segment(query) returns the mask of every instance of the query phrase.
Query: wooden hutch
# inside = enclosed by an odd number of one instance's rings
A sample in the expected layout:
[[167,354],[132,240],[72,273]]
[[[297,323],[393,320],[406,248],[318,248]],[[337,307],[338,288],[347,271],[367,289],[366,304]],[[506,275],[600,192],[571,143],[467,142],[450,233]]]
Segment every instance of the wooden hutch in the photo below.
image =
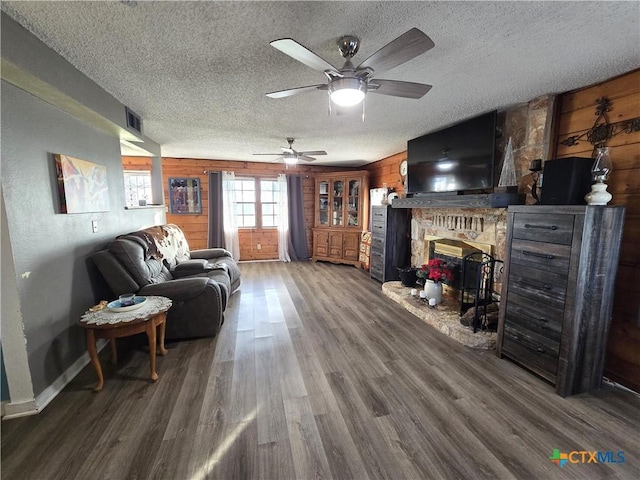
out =
[[347,264],[359,266],[359,252],[362,234],[366,228],[368,220],[368,173],[364,171],[345,171],[319,174],[315,176],[315,215],[313,233],[313,245],[312,260]]

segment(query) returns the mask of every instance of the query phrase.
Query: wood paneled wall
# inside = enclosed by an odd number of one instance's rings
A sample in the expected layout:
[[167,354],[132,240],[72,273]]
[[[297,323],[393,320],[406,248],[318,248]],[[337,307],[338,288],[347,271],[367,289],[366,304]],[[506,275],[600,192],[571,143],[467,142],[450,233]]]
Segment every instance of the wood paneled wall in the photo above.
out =
[[381,188],[385,182],[389,189],[392,189],[401,196],[404,192],[403,179],[399,172],[399,166],[401,162],[407,158],[407,152],[404,151],[385,158],[362,167],[362,169],[368,171],[369,175],[369,188]]
[[[200,178],[203,208],[201,215],[172,215],[167,212],[167,223],[173,223],[182,228],[192,249],[207,248],[208,220],[208,171],[233,171],[238,176],[260,176],[273,178],[282,173],[294,175],[301,175],[303,179],[303,191],[304,213],[308,247],[311,253],[312,239],[311,231],[314,219],[314,173],[342,170],[338,168],[303,165],[299,165],[294,168],[286,169],[283,163],[272,163],[193,159],[163,158],[162,162],[164,191],[165,198],[168,198],[168,177],[175,177]],[[277,231],[273,229],[241,229],[239,235],[241,260],[269,260],[278,258],[277,245]]]
[[144,157],[122,156],[123,170],[134,171],[152,171],[152,161],[151,157]]
[[[298,174],[303,176],[303,190],[304,212],[309,252],[312,248],[312,239],[311,230],[314,220],[314,174],[331,171],[354,170],[354,168],[342,168],[300,165],[293,169],[285,169],[282,164],[195,159],[162,158],[164,195],[168,199],[168,177],[197,177],[201,181],[203,209],[202,215],[172,215],[167,212],[167,223],[174,223],[182,228],[192,249],[207,247],[208,214],[208,175],[204,172],[221,170],[234,171],[238,175],[274,177],[280,173]],[[277,245],[277,231],[273,229],[240,229],[239,237],[242,260],[269,260],[278,258]],[[401,195],[404,191],[403,180],[399,173],[399,165],[406,157],[407,152],[403,151],[360,168],[369,172],[369,188],[381,188],[385,182],[388,188],[393,189]],[[123,156],[123,170],[152,170],[152,165],[150,157]]]
[[[626,205],[626,212],[622,247],[616,284],[613,318],[607,350],[606,376],[640,393],[640,301],[640,212],[640,131],[618,134],[608,142],[611,152],[613,167],[607,190],[614,196],[609,205]],[[583,133],[592,127],[595,120],[595,100],[605,95],[613,102],[609,117],[611,124],[640,116],[640,69],[627,74],[593,86],[564,94],[559,97],[559,112],[557,126],[555,157],[559,159],[570,156],[591,157],[593,146],[585,139],[577,145],[568,147],[558,143],[569,136]]]

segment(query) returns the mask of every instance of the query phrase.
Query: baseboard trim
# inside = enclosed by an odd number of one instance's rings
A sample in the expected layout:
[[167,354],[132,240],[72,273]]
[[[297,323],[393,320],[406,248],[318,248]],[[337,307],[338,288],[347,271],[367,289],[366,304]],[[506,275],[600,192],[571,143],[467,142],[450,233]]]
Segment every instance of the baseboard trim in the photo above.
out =
[[[38,412],[42,411],[64,388],[90,361],[90,358],[88,352],[86,352],[80,357],[64,372],[50,385],[35,398],[35,402]],[[100,351],[109,343],[106,339],[99,339],[97,342],[97,350]]]
[[257,263],[274,262],[278,262],[281,260],[277,259],[265,259],[261,260],[240,260],[236,263]]
[[602,379],[604,384],[608,385],[614,388],[622,390],[635,395],[636,396],[640,397],[640,392],[637,392],[619,383],[612,380],[605,376],[603,376]]
[[[40,413],[90,361],[87,351],[80,357],[50,385],[46,388],[33,400],[17,403],[3,402],[2,407],[2,420],[34,415]],[[104,339],[99,339],[97,343],[97,350],[100,351],[109,343]]]
[[35,400],[28,400],[28,401],[16,403],[8,402],[4,403],[4,415],[2,416],[2,420],[5,420],[14,418],[18,418],[37,414],[39,411],[36,406]]

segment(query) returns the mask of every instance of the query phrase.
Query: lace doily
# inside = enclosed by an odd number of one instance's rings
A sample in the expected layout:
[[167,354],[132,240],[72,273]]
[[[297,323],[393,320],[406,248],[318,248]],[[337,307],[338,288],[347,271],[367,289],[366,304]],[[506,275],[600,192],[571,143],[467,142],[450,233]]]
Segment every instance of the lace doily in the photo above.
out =
[[80,322],[91,325],[97,325],[114,324],[130,322],[142,318],[154,315],[167,310],[171,307],[172,301],[168,298],[161,296],[146,296],[146,301],[140,308],[124,312],[116,312],[112,311],[107,308],[97,311],[88,311],[83,314]]

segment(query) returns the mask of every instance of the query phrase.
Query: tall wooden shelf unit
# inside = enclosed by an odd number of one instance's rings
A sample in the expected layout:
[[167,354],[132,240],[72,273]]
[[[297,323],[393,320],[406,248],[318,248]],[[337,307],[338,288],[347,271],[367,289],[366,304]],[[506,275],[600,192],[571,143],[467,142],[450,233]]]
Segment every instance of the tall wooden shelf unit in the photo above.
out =
[[604,365],[607,337],[613,304],[614,285],[619,256],[624,214],[624,207],[586,206],[510,206],[508,210],[505,266],[504,273],[507,280],[502,286],[497,348],[498,357],[506,356],[554,384],[557,393],[563,396],[595,391],[600,388]]
[[411,209],[394,209],[389,204],[371,207],[372,223],[371,252],[370,259],[370,277],[378,280],[382,283],[399,279],[398,267],[410,266],[410,221]]
[[347,264],[359,266],[359,252],[362,234],[367,225],[368,201],[368,171],[356,171],[346,172],[342,171],[315,175],[315,218],[313,232],[313,249],[312,260]]

